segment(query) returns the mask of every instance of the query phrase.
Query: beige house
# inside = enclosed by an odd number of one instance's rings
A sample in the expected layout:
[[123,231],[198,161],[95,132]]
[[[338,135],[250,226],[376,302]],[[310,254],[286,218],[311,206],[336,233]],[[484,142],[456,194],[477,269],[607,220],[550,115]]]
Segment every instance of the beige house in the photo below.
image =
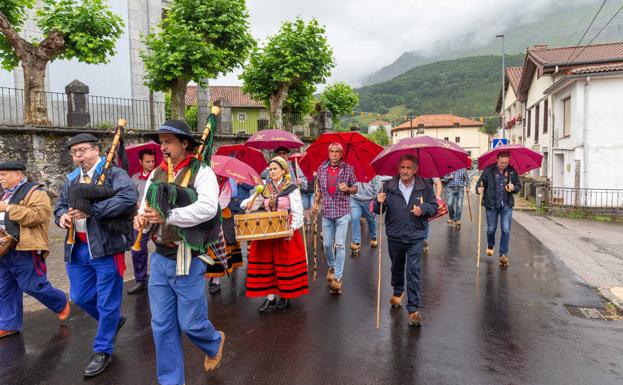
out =
[[401,139],[423,135],[427,135],[436,138],[453,142],[461,146],[470,154],[471,158],[475,159],[488,150],[489,144],[489,138],[487,134],[480,132],[485,123],[479,121],[453,115],[449,114],[439,114],[437,115],[425,115],[419,116],[396,127],[391,130],[392,135],[391,138],[393,143],[397,143]]

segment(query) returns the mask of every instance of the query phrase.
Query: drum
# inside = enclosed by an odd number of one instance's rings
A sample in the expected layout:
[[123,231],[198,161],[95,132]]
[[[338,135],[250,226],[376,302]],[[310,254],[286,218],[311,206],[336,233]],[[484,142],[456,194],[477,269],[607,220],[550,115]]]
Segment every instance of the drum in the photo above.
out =
[[239,214],[234,216],[236,239],[237,241],[250,240],[256,240],[280,238],[289,237],[289,232],[288,219],[289,215],[287,211],[283,210],[279,210],[274,212],[257,212],[245,214]]

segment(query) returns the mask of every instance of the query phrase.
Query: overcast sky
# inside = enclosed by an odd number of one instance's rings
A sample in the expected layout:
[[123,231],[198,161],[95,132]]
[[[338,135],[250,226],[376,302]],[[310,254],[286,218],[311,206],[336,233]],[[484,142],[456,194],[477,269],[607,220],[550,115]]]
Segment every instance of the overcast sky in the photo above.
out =
[[[298,15],[308,20],[314,17],[326,27],[328,40],[333,49],[337,65],[329,82],[345,81],[354,86],[360,85],[360,80],[367,75],[392,62],[405,51],[422,50],[432,50],[436,45],[445,44],[465,34],[475,34],[475,45],[480,40],[484,42],[498,34],[504,32],[504,26],[510,23],[526,22],[556,6],[573,3],[596,3],[596,0],[468,0],[275,0],[247,0],[252,33],[262,44],[266,37],[277,32],[282,21],[292,20]],[[241,84],[237,78],[238,72],[210,82],[215,85],[228,85]]]

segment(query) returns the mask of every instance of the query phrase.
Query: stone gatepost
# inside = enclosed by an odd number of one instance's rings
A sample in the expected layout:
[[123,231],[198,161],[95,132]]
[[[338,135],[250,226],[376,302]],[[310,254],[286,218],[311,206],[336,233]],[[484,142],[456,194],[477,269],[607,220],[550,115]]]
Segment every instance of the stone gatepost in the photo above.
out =
[[67,127],[87,127],[90,123],[90,115],[88,111],[88,102],[87,98],[89,93],[89,87],[85,84],[77,80],[74,80],[64,88],[67,95],[68,104],[67,121]]
[[232,135],[232,117],[231,104],[227,101],[221,98],[214,102],[214,105],[220,107],[221,109],[220,113],[217,117],[217,133],[225,135]]

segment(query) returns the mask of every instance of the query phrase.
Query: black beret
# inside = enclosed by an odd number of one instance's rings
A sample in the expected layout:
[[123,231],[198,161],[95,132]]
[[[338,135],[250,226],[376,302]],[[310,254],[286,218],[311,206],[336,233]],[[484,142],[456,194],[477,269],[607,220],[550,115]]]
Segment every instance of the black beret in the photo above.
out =
[[77,144],[84,143],[96,143],[98,142],[98,138],[91,134],[86,133],[82,133],[75,136],[71,138],[68,142],[67,147],[68,149]]
[[7,170],[22,171],[26,171],[26,166],[24,163],[17,161],[3,161],[5,162],[0,162],[0,170]]

